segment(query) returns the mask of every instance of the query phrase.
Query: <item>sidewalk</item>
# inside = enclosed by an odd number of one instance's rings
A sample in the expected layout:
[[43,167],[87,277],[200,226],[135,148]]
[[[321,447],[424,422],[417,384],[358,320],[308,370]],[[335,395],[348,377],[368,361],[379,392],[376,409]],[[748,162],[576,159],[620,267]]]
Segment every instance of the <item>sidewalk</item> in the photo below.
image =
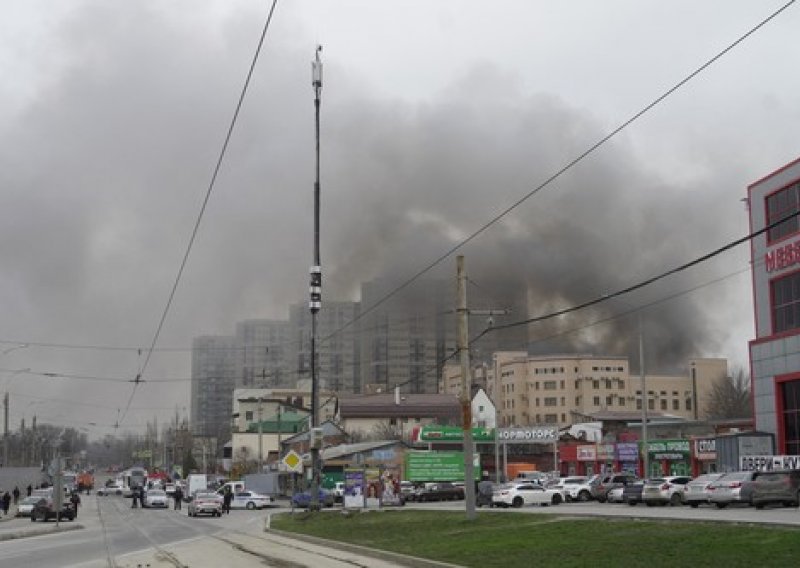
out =
[[16,517],[17,506],[12,504],[7,515],[0,514],[0,542],[8,540],[51,534],[57,532],[69,531],[83,529],[84,527],[76,522],[61,522],[57,527],[55,522],[44,523],[32,523],[28,517]]

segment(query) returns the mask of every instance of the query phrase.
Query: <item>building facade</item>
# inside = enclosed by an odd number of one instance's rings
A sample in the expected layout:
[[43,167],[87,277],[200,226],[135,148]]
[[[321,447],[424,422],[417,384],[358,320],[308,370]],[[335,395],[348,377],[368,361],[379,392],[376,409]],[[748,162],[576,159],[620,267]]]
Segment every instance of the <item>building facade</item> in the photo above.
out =
[[[642,412],[641,377],[630,374],[628,358],[624,357],[581,355],[529,356],[522,352],[500,352],[493,356],[494,365],[481,367],[477,372],[486,374],[487,392],[497,406],[498,422],[500,427],[554,424],[563,427],[575,423],[575,415],[584,416],[604,412]],[[727,361],[723,359],[691,359],[685,375],[645,375],[645,382],[647,407],[648,411],[693,420],[706,418],[705,408],[715,381],[727,376]],[[451,364],[444,371],[440,386],[442,392],[456,394],[460,392],[460,368]]]
[[237,379],[241,353],[236,338],[232,336],[202,336],[194,339],[192,346],[192,374],[190,392],[191,401],[190,408],[190,425],[192,434],[196,436],[211,437],[224,441],[229,437],[231,429],[231,413],[233,392]]
[[751,239],[751,259],[756,337],[749,344],[753,402],[756,430],[775,434],[777,454],[800,455],[800,222],[796,215],[800,209],[800,158],[747,187],[751,232],[765,231]]

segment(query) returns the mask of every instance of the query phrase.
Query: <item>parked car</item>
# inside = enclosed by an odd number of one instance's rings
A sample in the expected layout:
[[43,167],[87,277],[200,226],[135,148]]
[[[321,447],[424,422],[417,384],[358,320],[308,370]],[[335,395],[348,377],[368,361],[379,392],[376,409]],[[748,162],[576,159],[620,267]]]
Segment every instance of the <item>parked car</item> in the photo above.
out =
[[710,493],[708,488],[711,483],[719,479],[723,475],[720,473],[713,473],[711,474],[705,474],[697,477],[684,486],[683,502],[687,504],[693,508],[697,508],[700,504],[708,504],[710,500]]
[[168,498],[166,492],[160,489],[148,489],[145,496],[142,506],[148,508],[168,508]]
[[587,502],[593,500],[593,491],[595,490],[595,486],[599,484],[601,480],[601,475],[594,475],[590,477],[585,478],[583,482],[577,485],[571,486],[568,488],[570,500],[575,501]]
[[416,488],[413,482],[409,481],[400,481],[400,491],[402,496],[408,500],[409,496],[413,494]]
[[16,516],[21,517],[30,517],[35,505],[42,497],[29,496],[31,497],[26,497],[19,502],[17,510]]
[[250,491],[241,491],[234,494],[231,504],[231,509],[249,509],[247,510],[261,509],[272,505],[273,501],[271,496],[265,495]]
[[494,506],[519,508],[526,504],[538,504],[543,506],[560,504],[565,500],[562,494],[558,489],[550,488],[546,489],[537,483],[529,482],[519,482],[501,485],[494,490],[492,501]]
[[732,503],[738,503],[751,505],[755,478],[758,472],[750,471],[743,472],[733,472],[725,474],[717,480],[711,483],[708,487],[711,502],[721,509],[726,507]]
[[786,507],[800,507],[800,470],[786,470],[779,471],[760,472],[756,478],[752,495],[752,504],[758,509],[763,509],[766,504],[779,503]]
[[642,501],[648,506],[660,505],[664,505],[668,504],[672,506],[683,505],[683,500],[684,488],[691,480],[691,476],[666,476],[664,477],[648,479],[644,484],[641,496]]
[[606,497],[608,503],[623,503],[623,492],[626,486],[620,486],[614,488],[607,492]]
[[221,517],[223,501],[221,497],[214,492],[206,491],[196,491],[188,506],[188,515],[195,518],[201,514],[208,514],[212,516]]
[[[309,508],[311,504],[311,496],[310,489],[306,491],[298,492],[293,495],[291,501],[293,506],[299,508]],[[319,500],[320,504],[326,507],[333,507],[335,502],[333,493],[320,487],[319,492]]]
[[429,484],[425,487],[418,489],[414,494],[414,501],[420,502],[435,501],[457,500],[464,499],[464,491],[463,487],[458,487],[449,482],[441,482],[439,483],[433,483]]
[[31,511],[31,522],[40,521],[45,522],[50,519],[66,519],[72,521],[75,517],[75,511],[72,505],[68,500],[65,499],[59,512],[52,497],[43,497],[38,500]]
[[642,493],[645,481],[646,480],[639,480],[624,486],[622,494],[622,500],[631,506],[635,506],[642,501]]
[[591,494],[591,487],[587,485],[588,479],[586,476],[571,476],[561,478],[555,483],[549,486],[560,490],[564,496],[566,501],[578,500],[580,491],[585,490],[589,492],[589,497]]
[[590,489],[592,498],[602,503],[606,501],[608,492],[615,488],[622,487],[634,482],[639,479],[634,474],[626,472],[619,473],[605,474],[598,479],[596,483],[592,484]]

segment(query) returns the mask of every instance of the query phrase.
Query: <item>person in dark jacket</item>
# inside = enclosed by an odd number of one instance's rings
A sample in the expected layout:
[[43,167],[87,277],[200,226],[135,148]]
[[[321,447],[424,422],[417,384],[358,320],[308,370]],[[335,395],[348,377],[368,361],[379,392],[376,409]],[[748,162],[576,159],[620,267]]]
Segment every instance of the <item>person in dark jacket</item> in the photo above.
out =
[[9,507],[10,509],[11,500],[11,496],[7,490],[3,495],[2,498],[2,507],[4,515],[8,515]]
[[183,493],[182,489],[180,485],[176,485],[175,490],[173,494],[174,504],[174,510],[181,510],[182,503],[183,497]]
[[30,497],[32,493],[32,486],[29,484],[27,487],[27,496]]
[[13,502],[15,505],[19,502],[20,492],[19,488],[15,486],[15,487],[12,493],[13,497]]
[[77,518],[79,505],[81,504],[81,500],[78,494],[78,492],[73,492],[70,498],[70,502],[72,503],[74,512],[74,518]]
[[224,491],[223,500],[223,510],[226,514],[230,514],[230,509],[233,498],[233,493],[230,486],[226,486]]

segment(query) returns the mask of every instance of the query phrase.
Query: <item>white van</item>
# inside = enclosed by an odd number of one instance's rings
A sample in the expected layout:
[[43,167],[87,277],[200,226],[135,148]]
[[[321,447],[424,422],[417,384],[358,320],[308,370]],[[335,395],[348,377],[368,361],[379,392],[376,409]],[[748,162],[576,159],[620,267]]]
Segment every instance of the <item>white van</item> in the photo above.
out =
[[200,491],[204,491],[208,489],[208,476],[205,474],[190,474],[187,478],[186,492],[185,497],[187,500],[191,500],[195,492]]

